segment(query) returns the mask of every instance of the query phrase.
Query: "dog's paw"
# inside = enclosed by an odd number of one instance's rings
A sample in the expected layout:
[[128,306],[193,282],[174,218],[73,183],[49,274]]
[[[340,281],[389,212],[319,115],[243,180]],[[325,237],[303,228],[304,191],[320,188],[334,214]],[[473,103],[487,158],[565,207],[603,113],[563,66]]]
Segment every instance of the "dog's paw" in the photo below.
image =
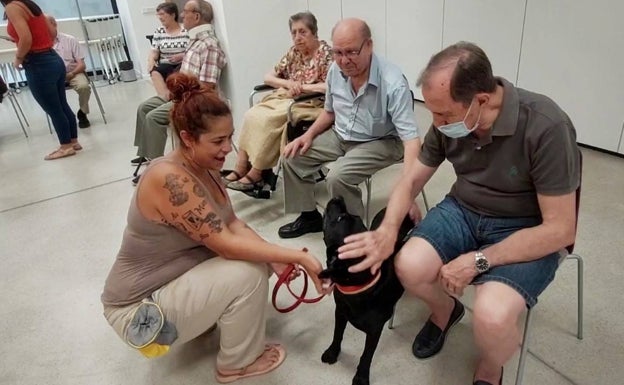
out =
[[322,354],[321,358],[322,362],[330,364],[333,364],[337,362],[338,357],[340,353],[340,348],[334,348],[331,346]]
[[357,374],[356,374],[354,378],[353,377],[352,385],[369,385],[369,378],[367,377],[361,376]]

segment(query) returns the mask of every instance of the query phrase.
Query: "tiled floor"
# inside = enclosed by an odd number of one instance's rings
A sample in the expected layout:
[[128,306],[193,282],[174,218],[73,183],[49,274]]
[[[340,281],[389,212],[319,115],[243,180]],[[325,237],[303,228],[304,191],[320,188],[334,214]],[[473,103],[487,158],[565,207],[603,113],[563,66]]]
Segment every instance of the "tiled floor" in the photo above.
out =
[[[143,81],[99,87],[109,123],[104,125],[92,100],[91,128],[79,131],[84,150],[74,157],[47,163],[42,157],[57,145],[56,137],[48,133],[44,115],[26,91],[18,96],[31,123],[29,139],[25,139],[9,105],[0,105],[0,305],[0,384],[212,384],[218,332],[198,339],[161,358],[148,361],[122,343],[103,318],[99,297],[105,278],[119,246],[132,189],[130,182],[133,135],[136,105],[152,93],[151,84]],[[535,312],[531,349],[524,384],[623,384],[624,372],[624,283],[624,159],[584,149],[584,181],[577,250],[585,259],[585,339],[579,342],[574,336],[576,325],[576,271],[573,263],[564,263],[553,285],[545,292]],[[328,298],[318,304],[303,306],[286,315],[269,310],[268,339],[285,342],[290,355],[282,367],[269,375],[239,382],[245,384],[349,384],[364,344],[364,335],[349,326],[339,363],[330,367],[320,363],[320,355],[331,340],[333,304]],[[427,315],[424,306],[413,298],[401,299],[394,330],[384,332],[373,363],[371,378],[372,384],[470,384],[475,357],[469,314],[453,331],[442,354],[432,360],[418,361],[410,354],[411,341]],[[292,218],[283,214],[280,190],[269,200],[254,200],[240,193],[231,193],[237,213],[268,240],[299,247],[306,246],[317,256],[324,256],[321,237],[317,233],[293,240],[279,240],[275,229]],[[380,172],[373,180],[373,213],[384,205],[398,166]],[[430,202],[439,202],[453,181],[451,169],[445,164],[426,188]],[[517,358],[507,365],[505,384],[514,383]],[[427,113],[418,108],[420,122],[427,122]],[[470,292],[464,302],[471,305]],[[76,106],[74,94],[69,99]]]

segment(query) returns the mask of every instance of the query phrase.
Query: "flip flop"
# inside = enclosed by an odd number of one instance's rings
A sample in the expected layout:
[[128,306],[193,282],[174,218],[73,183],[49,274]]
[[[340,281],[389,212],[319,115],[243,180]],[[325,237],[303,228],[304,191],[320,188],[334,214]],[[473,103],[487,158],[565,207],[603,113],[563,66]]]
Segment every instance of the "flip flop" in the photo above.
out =
[[76,154],[76,152],[73,147],[69,147],[65,149],[60,148],[45,156],[43,160],[52,160],[59,159],[64,157],[71,156]]
[[282,364],[286,357],[286,350],[282,345],[278,344],[265,344],[265,351],[275,350],[278,354],[278,359],[268,367],[262,370],[253,372],[246,372],[249,366],[236,373],[228,374],[222,374],[217,369],[216,380],[220,383],[229,383],[245,378],[265,374],[269,372],[274,370]]

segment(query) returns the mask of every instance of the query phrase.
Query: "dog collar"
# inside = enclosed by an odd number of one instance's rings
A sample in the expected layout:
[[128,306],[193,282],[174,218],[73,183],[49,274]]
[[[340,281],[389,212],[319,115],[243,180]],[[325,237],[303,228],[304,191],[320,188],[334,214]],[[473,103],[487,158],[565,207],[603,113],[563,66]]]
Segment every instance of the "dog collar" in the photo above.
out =
[[335,286],[337,290],[344,294],[348,295],[352,295],[357,294],[364,291],[372,286],[377,283],[380,277],[380,272],[378,271],[376,275],[367,283],[363,285],[349,286],[345,286],[336,284]]

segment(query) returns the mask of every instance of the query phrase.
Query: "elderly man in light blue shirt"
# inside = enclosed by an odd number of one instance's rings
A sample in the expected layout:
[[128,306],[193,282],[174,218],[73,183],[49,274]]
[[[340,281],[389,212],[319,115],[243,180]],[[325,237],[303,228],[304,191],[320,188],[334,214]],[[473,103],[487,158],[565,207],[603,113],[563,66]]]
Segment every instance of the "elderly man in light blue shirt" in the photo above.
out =
[[420,151],[420,143],[412,107],[412,98],[407,80],[399,68],[374,54],[370,29],[364,21],[357,19],[344,19],[337,23],[332,32],[334,62],[328,73],[325,109],[305,134],[288,144],[284,150],[284,177],[285,209],[287,213],[302,213],[295,221],[280,227],[278,233],[281,238],[294,238],[310,232],[322,231],[322,215],[317,211],[314,193],[315,175],[326,162],[334,162],[326,178],[330,197],[340,196],[344,198],[349,213],[362,216],[364,212],[359,185],[368,177],[381,169],[405,159],[404,169],[408,169]]

